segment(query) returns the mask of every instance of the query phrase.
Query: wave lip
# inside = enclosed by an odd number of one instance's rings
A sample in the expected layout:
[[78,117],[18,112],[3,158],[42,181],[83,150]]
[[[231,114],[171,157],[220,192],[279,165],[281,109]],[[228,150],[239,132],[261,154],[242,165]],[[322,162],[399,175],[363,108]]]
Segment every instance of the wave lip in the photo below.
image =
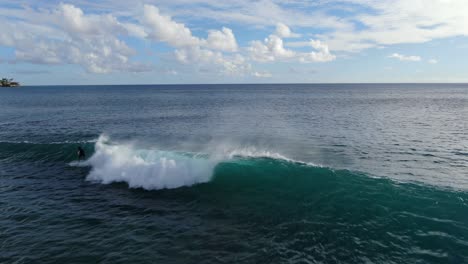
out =
[[185,153],[169,152],[151,149],[137,149],[130,144],[125,144],[113,145],[109,143],[109,138],[105,136],[100,136],[95,146],[95,152],[91,158],[84,163],[92,167],[87,179],[91,181],[95,181],[107,184],[114,182],[127,182],[130,188],[143,188],[148,190],[163,189],[170,189],[185,186],[189,186],[200,183],[208,182],[211,178],[217,162],[205,156],[196,155]]
[[322,165],[310,162],[300,160],[292,159],[277,152],[259,149],[252,146],[248,147],[235,147],[228,145],[221,145],[214,149],[214,156],[220,158],[218,159],[226,160],[250,158],[254,159],[263,158],[277,160],[292,163],[306,165],[313,167],[323,167]]

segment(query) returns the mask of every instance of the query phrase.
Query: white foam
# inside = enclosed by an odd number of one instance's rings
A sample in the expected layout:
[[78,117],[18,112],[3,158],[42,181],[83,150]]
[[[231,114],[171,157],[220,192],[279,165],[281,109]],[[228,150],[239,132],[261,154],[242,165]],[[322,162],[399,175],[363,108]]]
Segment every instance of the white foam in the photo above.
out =
[[93,181],[97,181],[106,184],[114,182],[126,182],[132,188],[143,188],[149,190],[181,187],[209,181],[212,175],[217,162],[206,157],[181,153],[167,152],[154,149],[136,149],[130,144],[124,144],[112,145],[106,136],[100,136],[95,147],[95,152],[91,158],[84,163],[93,167],[87,179]]
[[230,158],[231,159],[236,157],[257,158],[269,158],[282,160],[289,161],[293,161],[288,158],[278,153],[264,150],[257,150],[257,149],[253,147],[250,147],[246,148],[236,148],[231,150],[227,150],[225,153],[226,157]]
[[211,179],[215,167],[219,162],[242,158],[269,158],[314,166],[318,165],[290,159],[278,153],[274,152],[256,149],[255,147],[235,147],[231,145],[220,144],[203,152],[208,154],[201,154],[182,152],[174,152],[145,148],[137,148],[132,143],[121,144],[113,144],[106,135],[101,135],[95,145],[95,151],[91,158],[85,161],[79,162],[71,162],[69,166],[92,166],[91,170],[86,180],[99,182],[105,184],[116,182],[125,182],[132,188],[143,188],[148,190],[169,189],[192,185],[207,182]]
[[51,144],[55,145],[66,144],[77,144],[94,143],[98,141],[96,139],[92,139],[90,140],[80,140],[76,141],[70,140],[61,141],[45,142],[34,142],[26,140],[22,141],[0,141],[0,143],[17,144],[25,144],[40,145]]
[[323,166],[308,162],[302,161],[289,158],[277,152],[270,151],[266,150],[258,149],[254,147],[229,147],[224,146],[216,148],[215,152],[215,156],[222,159],[232,159],[240,157],[243,158],[268,158],[286,161],[288,162],[297,163],[303,164],[316,167],[321,167]]
[[70,140],[60,141],[56,141],[48,143],[49,144],[78,144],[93,143],[97,142],[97,139],[93,139],[89,140]]

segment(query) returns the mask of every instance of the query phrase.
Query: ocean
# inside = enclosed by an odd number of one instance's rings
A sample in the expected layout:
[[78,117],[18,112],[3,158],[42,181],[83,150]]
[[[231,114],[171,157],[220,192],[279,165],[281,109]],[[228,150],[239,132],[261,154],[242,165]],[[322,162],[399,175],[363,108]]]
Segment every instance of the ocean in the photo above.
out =
[[[47,86],[0,89],[0,263],[468,263],[468,84],[283,84],[233,85]],[[86,150],[86,160],[77,161],[77,146]]]

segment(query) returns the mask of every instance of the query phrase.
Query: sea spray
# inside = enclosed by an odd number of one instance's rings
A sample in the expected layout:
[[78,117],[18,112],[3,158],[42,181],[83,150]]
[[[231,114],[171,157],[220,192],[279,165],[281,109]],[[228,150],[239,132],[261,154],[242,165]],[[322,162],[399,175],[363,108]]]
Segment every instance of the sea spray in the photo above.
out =
[[94,153],[89,160],[80,163],[76,162],[70,163],[71,166],[89,166],[92,168],[86,179],[106,184],[117,182],[126,182],[132,188],[143,188],[147,190],[170,189],[202,183],[208,182],[212,177],[216,167],[221,163],[229,161],[234,162],[245,159],[267,158],[286,162],[297,163],[310,166],[317,166],[313,164],[297,161],[288,158],[278,153],[264,150],[259,150],[253,147],[237,147],[230,145],[220,144],[210,150],[210,153],[197,153],[178,151],[165,151],[148,147],[140,148],[130,143],[117,143],[111,142],[110,138],[105,135],[101,135],[95,144]]
[[110,144],[108,136],[100,136],[95,146],[95,152],[90,159],[85,162],[92,167],[87,179],[93,181],[97,181],[106,184],[114,182],[126,182],[132,188],[143,188],[148,190],[169,188],[169,189],[201,183],[209,181],[211,177],[217,161],[207,158],[209,157],[187,153],[170,152],[153,149],[137,149],[131,144]]

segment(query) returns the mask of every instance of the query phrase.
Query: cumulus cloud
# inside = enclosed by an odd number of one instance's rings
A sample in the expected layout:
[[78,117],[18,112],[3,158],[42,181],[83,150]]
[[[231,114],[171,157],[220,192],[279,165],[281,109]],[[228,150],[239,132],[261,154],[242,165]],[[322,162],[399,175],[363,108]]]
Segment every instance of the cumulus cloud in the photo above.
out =
[[284,48],[283,41],[279,36],[273,35],[272,34],[262,42],[260,41],[252,41],[250,46],[248,49],[250,53],[253,60],[261,62],[265,62],[291,58],[295,56],[295,52],[291,50]]
[[132,62],[129,58],[137,53],[123,41],[119,39],[118,35],[141,35],[141,30],[137,25],[121,23],[114,17],[110,15],[86,15],[81,9],[69,4],[60,4],[57,8],[51,11],[39,11],[27,10],[30,14],[30,21],[16,22],[5,22],[0,33],[0,45],[15,47],[15,62],[27,62],[37,64],[75,64],[80,65],[89,73],[106,73],[118,71],[138,72],[151,70],[148,65]]
[[120,22],[116,17],[110,14],[95,15],[91,14],[86,15],[81,8],[75,6],[70,4],[65,4],[61,3],[51,14],[43,13],[40,15],[45,15],[44,20],[45,23],[50,23],[54,26],[61,28],[65,31],[73,35],[99,36],[106,35],[125,35],[145,38],[147,35],[143,28],[136,24]]
[[419,56],[406,56],[401,54],[395,53],[392,54],[387,57],[397,59],[401,61],[408,61],[417,62],[421,61],[421,57]]
[[[83,10],[73,5],[67,4],[61,4],[51,11],[43,10],[43,12],[26,10],[33,13],[34,20],[29,23],[5,23],[0,35],[0,45],[11,46],[15,48],[16,61],[38,64],[75,64],[80,65],[89,73],[108,73],[118,71],[138,72],[151,70],[150,66],[145,64],[132,62],[130,58],[136,55],[136,51],[128,46],[119,36],[130,36],[149,39],[153,41],[164,42],[177,49],[175,53],[177,60],[183,63],[197,62],[222,66],[222,71],[230,73],[245,71],[248,67],[245,61],[238,56],[226,56],[221,52],[234,52],[238,50],[237,42],[231,29],[224,27],[220,30],[210,30],[206,39],[193,36],[191,30],[183,24],[175,21],[168,15],[161,14],[157,6],[143,5],[141,24],[123,23],[111,14],[85,14]],[[32,23],[42,24],[38,27]]]
[[62,41],[44,40],[36,42],[30,41],[18,43],[15,53],[16,60],[39,64],[77,64],[83,66],[88,72],[95,73],[108,73],[116,71],[122,71],[139,72],[149,70],[147,66],[140,64],[129,62],[129,57],[133,55],[134,51],[121,41],[116,39],[108,39],[104,38],[100,40],[84,40],[78,39]]
[[[173,60],[179,63],[229,74],[246,74],[255,76],[265,72],[252,69],[251,62],[269,63],[280,62],[324,62],[336,60],[335,52],[346,51],[358,52],[365,49],[388,46],[403,43],[420,43],[442,38],[457,36],[468,36],[468,18],[465,14],[468,4],[466,0],[429,0],[425,1],[389,0],[376,1],[362,0],[333,1],[333,8],[348,10],[346,17],[338,17],[329,11],[330,1],[282,1],[264,0],[255,2],[247,1],[179,0],[158,2],[158,6],[148,4],[135,7],[133,2],[103,0],[98,5],[85,1],[79,1],[81,7],[71,4],[41,3],[40,8],[23,6],[11,8],[16,2],[8,0],[8,4],[0,8],[0,46],[14,47],[15,61],[42,64],[75,64],[92,73],[104,73],[124,71],[136,72],[152,70],[149,65],[135,62],[138,46],[133,44],[135,39],[156,43],[162,42],[168,46]],[[251,26],[259,29],[274,28],[269,36],[263,40],[253,40],[244,45],[238,43],[234,31],[227,27],[203,29],[189,27],[190,24],[206,18],[225,22],[241,22],[235,26]],[[424,59],[418,56],[411,56],[394,53],[387,57],[404,61],[422,61],[432,64],[438,63],[437,59]],[[305,33],[301,36],[290,29],[300,28],[302,32],[321,32],[315,35]],[[32,0],[28,5],[35,6]]]
[[336,59],[336,56],[330,53],[328,46],[324,43],[319,40],[310,40],[310,46],[317,50],[312,52],[303,54],[300,56],[300,60],[304,62],[325,62],[332,61]]
[[222,31],[212,30],[209,31],[208,37],[206,41],[206,46],[210,48],[219,50],[224,51],[234,52],[238,50],[238,47],[236,39],[231,29],[224,27],[223,26]]
[[[279,21],[291,27],[300,27],[307,32],[318,28],[322,32],[320,37],[314,37],[326,42],[333,51],[347,51],[358,52],[365,49],[404,43],[422,43],[437,39],[458,36],[468,36],[468,17],[465,13],[468,8],[468,0],[429,0],[419,1],[397,0],[382,0],[378,1],[362,0],[302,1],[284,1],[264,0],[255,2],[249,1],[224,1],[202,0],[193,1],[175,0],[165,3],[160,1],[160,5],[164,5],[174,13],[183,16],[201,19],[207,18],[224,22],[231,22],[254,26],[278,26],[275,35],[285,39],[288,33],[286,28],[275,24]],[[348,14],[344,17],[337,17],[330,9],[337,10],[343,10]],[[178,8],[182,3],[186,8],[182,9]]]
[[238,50],[237,42],[231,29],[223,27],[221,31],[217,30],[209,30],[207,39],[203,39],[193,36],[191,30],[182,23],[179,23],[173,20],[170,16],[161,14],[158,8],[152,5],[145,5],[144,8],[143,22],[146,26],[149,32],[148,37],[149,38],[156,41],[164,42],[174,47],[204,46],[204,47],[217,50],[234,52]]
[[147,27],[149,32],[148,37],[153,40],[164,42],[177,47],[192,46],[199,45],[201,41],[199,38],[193,36],[190,29],[185,26],[184,24],[175,22],[170,16],[160,14],[159,10],[156,6],[150,5],[144,5],[144,12],[142,21]]
[[[468,17],[465,13],[468,8],[468,0],[429,0],[419,1],[397,0],[381,0],[377,1],[361,0],[293,1],[285,1],[265,0],[253,2],[249,1],[224,1],[202,0],[193,1],[175,0],[175,7],[182,5],[187,6],[184,10],[173,8],[173,12],[185,16],[203,19],[207,18],[224,22],[230,22],[253,26],[275,26],[278,20],[291,27],[300,27],[305,31],[321,30],[321,37],[314,37],[326,42],[333,51],[359,52],[365,49],[405,43],[422,43],[437,39],[459,36],[468,36]],[[332,10],[342,10],[346,12],[346,16],[340,17],[334,12],[328,12]],[[275,34],[284,39],[281,27]],[[171,4],[166,4],[167,8],[171,8]]]
[[248,49],[251,59],[258,62],[288,61],[297,61],[306,63],[311,62],[326,62],[335,60],[336,56],[330,53],[328,46],[324,43],[318,40],[310,40],[306,45],[314,49],[314,51],[308,52],[297,52],[293,50],[285,48],[283,39],[278,36],[273,34],[266,38],[263,42],[259,41],[252,41]]
[[292,32],[288,26],[282,23],[278,23],[276,26],[276,30],[275,34],[278,36],[282,38],[289,38],[296,37],[300,37],[300,35]]
[[231,56],[227,56],[222,52],[237,52],[238,46],[235,36],[231,29],[224,27],[220,30],[209,30],[207,38],[205,39],[193,36],[191,30],[183,24],[175,21],[170,16],[161,14],[158,8],[152,5],[145,5],[143,22],[147,27],[149,32],[148,37],[153,40],[167,43],[176,49],[174,53],[176,60],[184,64],[189,64],[213,66],[213,71],[220,71],[227,74],[240,74],[246,71],[250,67],[241,55]]
[[190,64],[195,66],[199,66],[210,67],[213,72],[219,72],[230,75],[241,75],[245,74],[249,72],[251,68],[250,64],[247,63],[244,57],[238,54],[231,56],[227,56],[222,53],[218,51],[213,51],[208,49],[202,48],[199,46],[195,46],[187,48],[179,49],[175,50],[176,59],[180,62],[186,64]]

